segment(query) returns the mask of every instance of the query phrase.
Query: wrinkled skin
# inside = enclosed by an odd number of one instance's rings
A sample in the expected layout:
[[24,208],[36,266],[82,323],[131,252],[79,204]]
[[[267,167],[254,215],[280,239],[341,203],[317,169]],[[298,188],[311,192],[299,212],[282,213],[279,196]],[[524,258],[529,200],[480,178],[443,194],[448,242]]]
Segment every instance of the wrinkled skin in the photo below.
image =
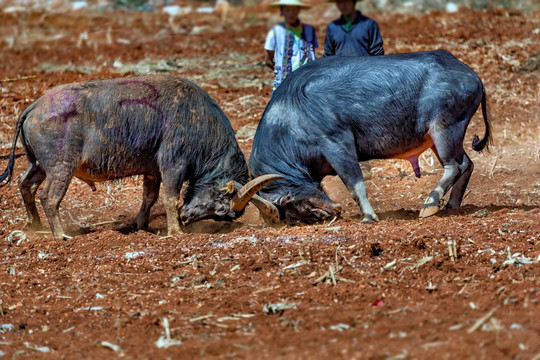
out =
[[184,226],[194,222],[206,219],[210,219],[218,221],[231,221],[242,215],[243,210],[236,212],[230,209],[230,203],[234,194],[216,187],[190,187],[187,192],[186,196],[184,200],[184,204],[180,210],[180,220]]
[[277,207],[280,213],[280,217],[284,223],[291,225],[296,225],[301,223],[312,224],[324,221],[331,220],[335,217],[340,215],[341,209],[340,205],[331,202],[327,203],[318,198],[307,198],[305,199],[291,200]]
[[288,225],[311,224],[324,221],[331,220],[335,217],[340,215],[341,207],[339,204],[333,202],[322,188],[318,186],[313,186],[309,191],[307,186],[303,191],[294,193],[292,188],[288,191],[284,191],[283,182],[278,181],[269,185],[261,191],[261,195],[270,200],[277,208],[279,212],[280,222]]

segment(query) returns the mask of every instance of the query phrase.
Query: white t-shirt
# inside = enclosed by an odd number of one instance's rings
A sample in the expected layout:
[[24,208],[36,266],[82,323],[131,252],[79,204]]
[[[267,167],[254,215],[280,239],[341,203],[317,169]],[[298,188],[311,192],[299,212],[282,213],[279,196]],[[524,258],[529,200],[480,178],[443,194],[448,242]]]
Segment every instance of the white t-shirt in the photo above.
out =
[[[288,74],[287,70],[284,66],[284,60],[288,36],[289,38],[290,32],[281,23],[273,27],[267,34],[264,48],[267,50],[274,51],[274,72],[275,76],[274,85],[274,89],[279,85]],[[304,25],[304,31],[310,31],[312,35],[313,40],[309,42],[294,35],[294,40],[292,48],[292,54],[290,60],[290,71],[294,71],[299,67],[310,61],[315,60],[315,54],[314,50],[318,45],[314,29],[309,25]]]

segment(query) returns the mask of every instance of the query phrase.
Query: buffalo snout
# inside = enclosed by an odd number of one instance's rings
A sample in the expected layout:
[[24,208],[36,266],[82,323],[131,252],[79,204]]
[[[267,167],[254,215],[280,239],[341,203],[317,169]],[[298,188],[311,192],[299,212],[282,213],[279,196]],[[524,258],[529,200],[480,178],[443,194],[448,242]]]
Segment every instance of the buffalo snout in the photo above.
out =
[[311,224],[331,220],[340,215],[341,211],[341,205],[331,202],[324,201],[318,198],[311,197],[309,198],[294,200],[290,200],[277,206],[280,214],[280,218],[282,222],[289,225],[306,224]]
[[180,220],[184,226],[185,226],[191,223],[206,219],[212,219],[218,221],[232,221],[240,215],[236,212],[230,209],[229,199],[222,202],[216,201],[211,201],[203,203],[191,204],[184,205],[180,210]]

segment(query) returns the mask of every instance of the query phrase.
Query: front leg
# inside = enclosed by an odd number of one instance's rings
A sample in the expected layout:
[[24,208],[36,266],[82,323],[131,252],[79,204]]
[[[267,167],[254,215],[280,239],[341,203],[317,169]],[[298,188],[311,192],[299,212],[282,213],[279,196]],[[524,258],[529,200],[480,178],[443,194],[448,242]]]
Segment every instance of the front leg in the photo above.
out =
[[185,167],[180,163],[176,164],[172,165],[168,168],[161,171],[161,177],[163,186],[162,197],[166,211],[167,221],[168,235],[183,234],[180,223],[179,216],[179,201],[180,193],[184,179]]
[[179,198],[178,194],[170,194],[164,191],[163,200],[165,206],[167,219],[167,223],[168,235],[182,234],[183,232],[180,226],[179,217],[179,212],[178,207],[179,203],[178,198]]
[[344,183],[353,198],[359,206],[362,214],[362,223],[372,223],[379,220],[373,209],[367,197],[367,191],[364,179],[358,159],[356,155],[356,149],[352,138],[350,142],[342,138],[340,143],[325,144],[323,147],[323,155]]
[[352,196],[358,204],[363,215],[362,219],[362,223],[372,223],[379,220],[372,207],[368,199],[367,194],[367,189],[361,172],[360,170],[359,178],[352,188],[352,190],[342,177],[340,176],[349,190]]

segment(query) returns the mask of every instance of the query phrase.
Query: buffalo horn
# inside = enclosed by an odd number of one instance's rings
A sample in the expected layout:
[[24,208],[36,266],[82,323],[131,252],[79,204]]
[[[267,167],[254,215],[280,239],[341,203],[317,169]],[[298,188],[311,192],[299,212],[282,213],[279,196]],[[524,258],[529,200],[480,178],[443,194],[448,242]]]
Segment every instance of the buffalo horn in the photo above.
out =
[[284,178],[279,175],[271,174],[267,174],[258,177],[250,181],[243,186],[235,195],[232,200],[231,205],[231,209],[234,211],[241,211],[258,191],[271,182],[277,180]]
[[275,205],[269,201],[255,194],[252,198],[251,201],[258,209],[270,218],[275,223],[279,223],[280,220],[279,211]]

